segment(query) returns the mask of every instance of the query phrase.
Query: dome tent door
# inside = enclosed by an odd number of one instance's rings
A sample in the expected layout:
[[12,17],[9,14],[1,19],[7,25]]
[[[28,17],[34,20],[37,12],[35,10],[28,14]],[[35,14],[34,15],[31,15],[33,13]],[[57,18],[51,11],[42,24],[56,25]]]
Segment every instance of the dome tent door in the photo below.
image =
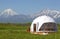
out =
[[36,31],[36,24],[33,24],[34,28],[33,29],[35,33]]

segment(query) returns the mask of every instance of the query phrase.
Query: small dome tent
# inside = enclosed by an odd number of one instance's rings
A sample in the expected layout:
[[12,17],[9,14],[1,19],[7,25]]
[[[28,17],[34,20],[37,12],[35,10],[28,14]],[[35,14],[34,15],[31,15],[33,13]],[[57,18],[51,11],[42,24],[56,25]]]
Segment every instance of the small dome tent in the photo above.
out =
[[57,31],[57,27],[56,23],[53,18],[52,18],[48,16],[44,15],[45,16],[40,16],[34,19],[31,25],[30,30],[31,33],[37,34],[40,33],[38,34],[43,34],[44,35],[49,33],[50,32],[56,32]]

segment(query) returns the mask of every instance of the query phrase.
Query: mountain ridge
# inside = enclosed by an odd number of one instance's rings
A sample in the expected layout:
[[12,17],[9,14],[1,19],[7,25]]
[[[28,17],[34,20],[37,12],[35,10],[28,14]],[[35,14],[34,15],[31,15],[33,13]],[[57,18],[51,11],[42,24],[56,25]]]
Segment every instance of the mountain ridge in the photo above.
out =
[[13,23],[21,23],[28,22],[32,22],[33,20],[34,19],[39,16],[46,15],[52,17],[54,19],[55,19],[56,22],[60,23],[59,20],[60,22],[60,11],[56,10],[46,9],[44,9],[37,13],[29,15],[19,14],[13,10],[9,8],[10,9],[6,9],[0,13],[0,22],[5,22],[10,23],[8,22]]

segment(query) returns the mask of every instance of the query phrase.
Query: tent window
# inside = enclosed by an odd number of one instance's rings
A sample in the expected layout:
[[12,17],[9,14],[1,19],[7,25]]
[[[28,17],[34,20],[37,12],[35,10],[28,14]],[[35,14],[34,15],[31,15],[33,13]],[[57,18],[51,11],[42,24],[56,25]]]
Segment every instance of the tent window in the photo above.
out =
[[39,30],[40,31],[56,31],[56,24],[54,23],[44,23]]

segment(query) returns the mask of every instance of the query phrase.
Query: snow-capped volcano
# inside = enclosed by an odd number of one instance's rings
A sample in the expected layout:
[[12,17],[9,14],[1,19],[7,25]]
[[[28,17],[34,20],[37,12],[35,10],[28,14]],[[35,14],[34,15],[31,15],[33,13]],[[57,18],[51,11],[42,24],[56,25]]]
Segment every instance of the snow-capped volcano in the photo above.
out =
[[42,16],[43,14],[46,15],[50,16],[54,18],[59,18],[60,16],[60,11],[54,10],[47,9],[43,10],[40,12]]
[[6,9],[0,13],[0,23],[21,23],[26,22],[30,22],[31,18],[28,16],[23,14],[19,14],[17,13],[13,10],[9,8],[10,9]]
[[36,17],[43,15],[47,15],[52,17],[55,18],[60,18],[60,11],[56,10],[44,9],[39,12],[32,15],[31,15],[33,18]]
[[18,15],[18,13],[17,13],[13,10],[9,8],[10,9],[6,9],[0,13],[0,16],[11,16]]

